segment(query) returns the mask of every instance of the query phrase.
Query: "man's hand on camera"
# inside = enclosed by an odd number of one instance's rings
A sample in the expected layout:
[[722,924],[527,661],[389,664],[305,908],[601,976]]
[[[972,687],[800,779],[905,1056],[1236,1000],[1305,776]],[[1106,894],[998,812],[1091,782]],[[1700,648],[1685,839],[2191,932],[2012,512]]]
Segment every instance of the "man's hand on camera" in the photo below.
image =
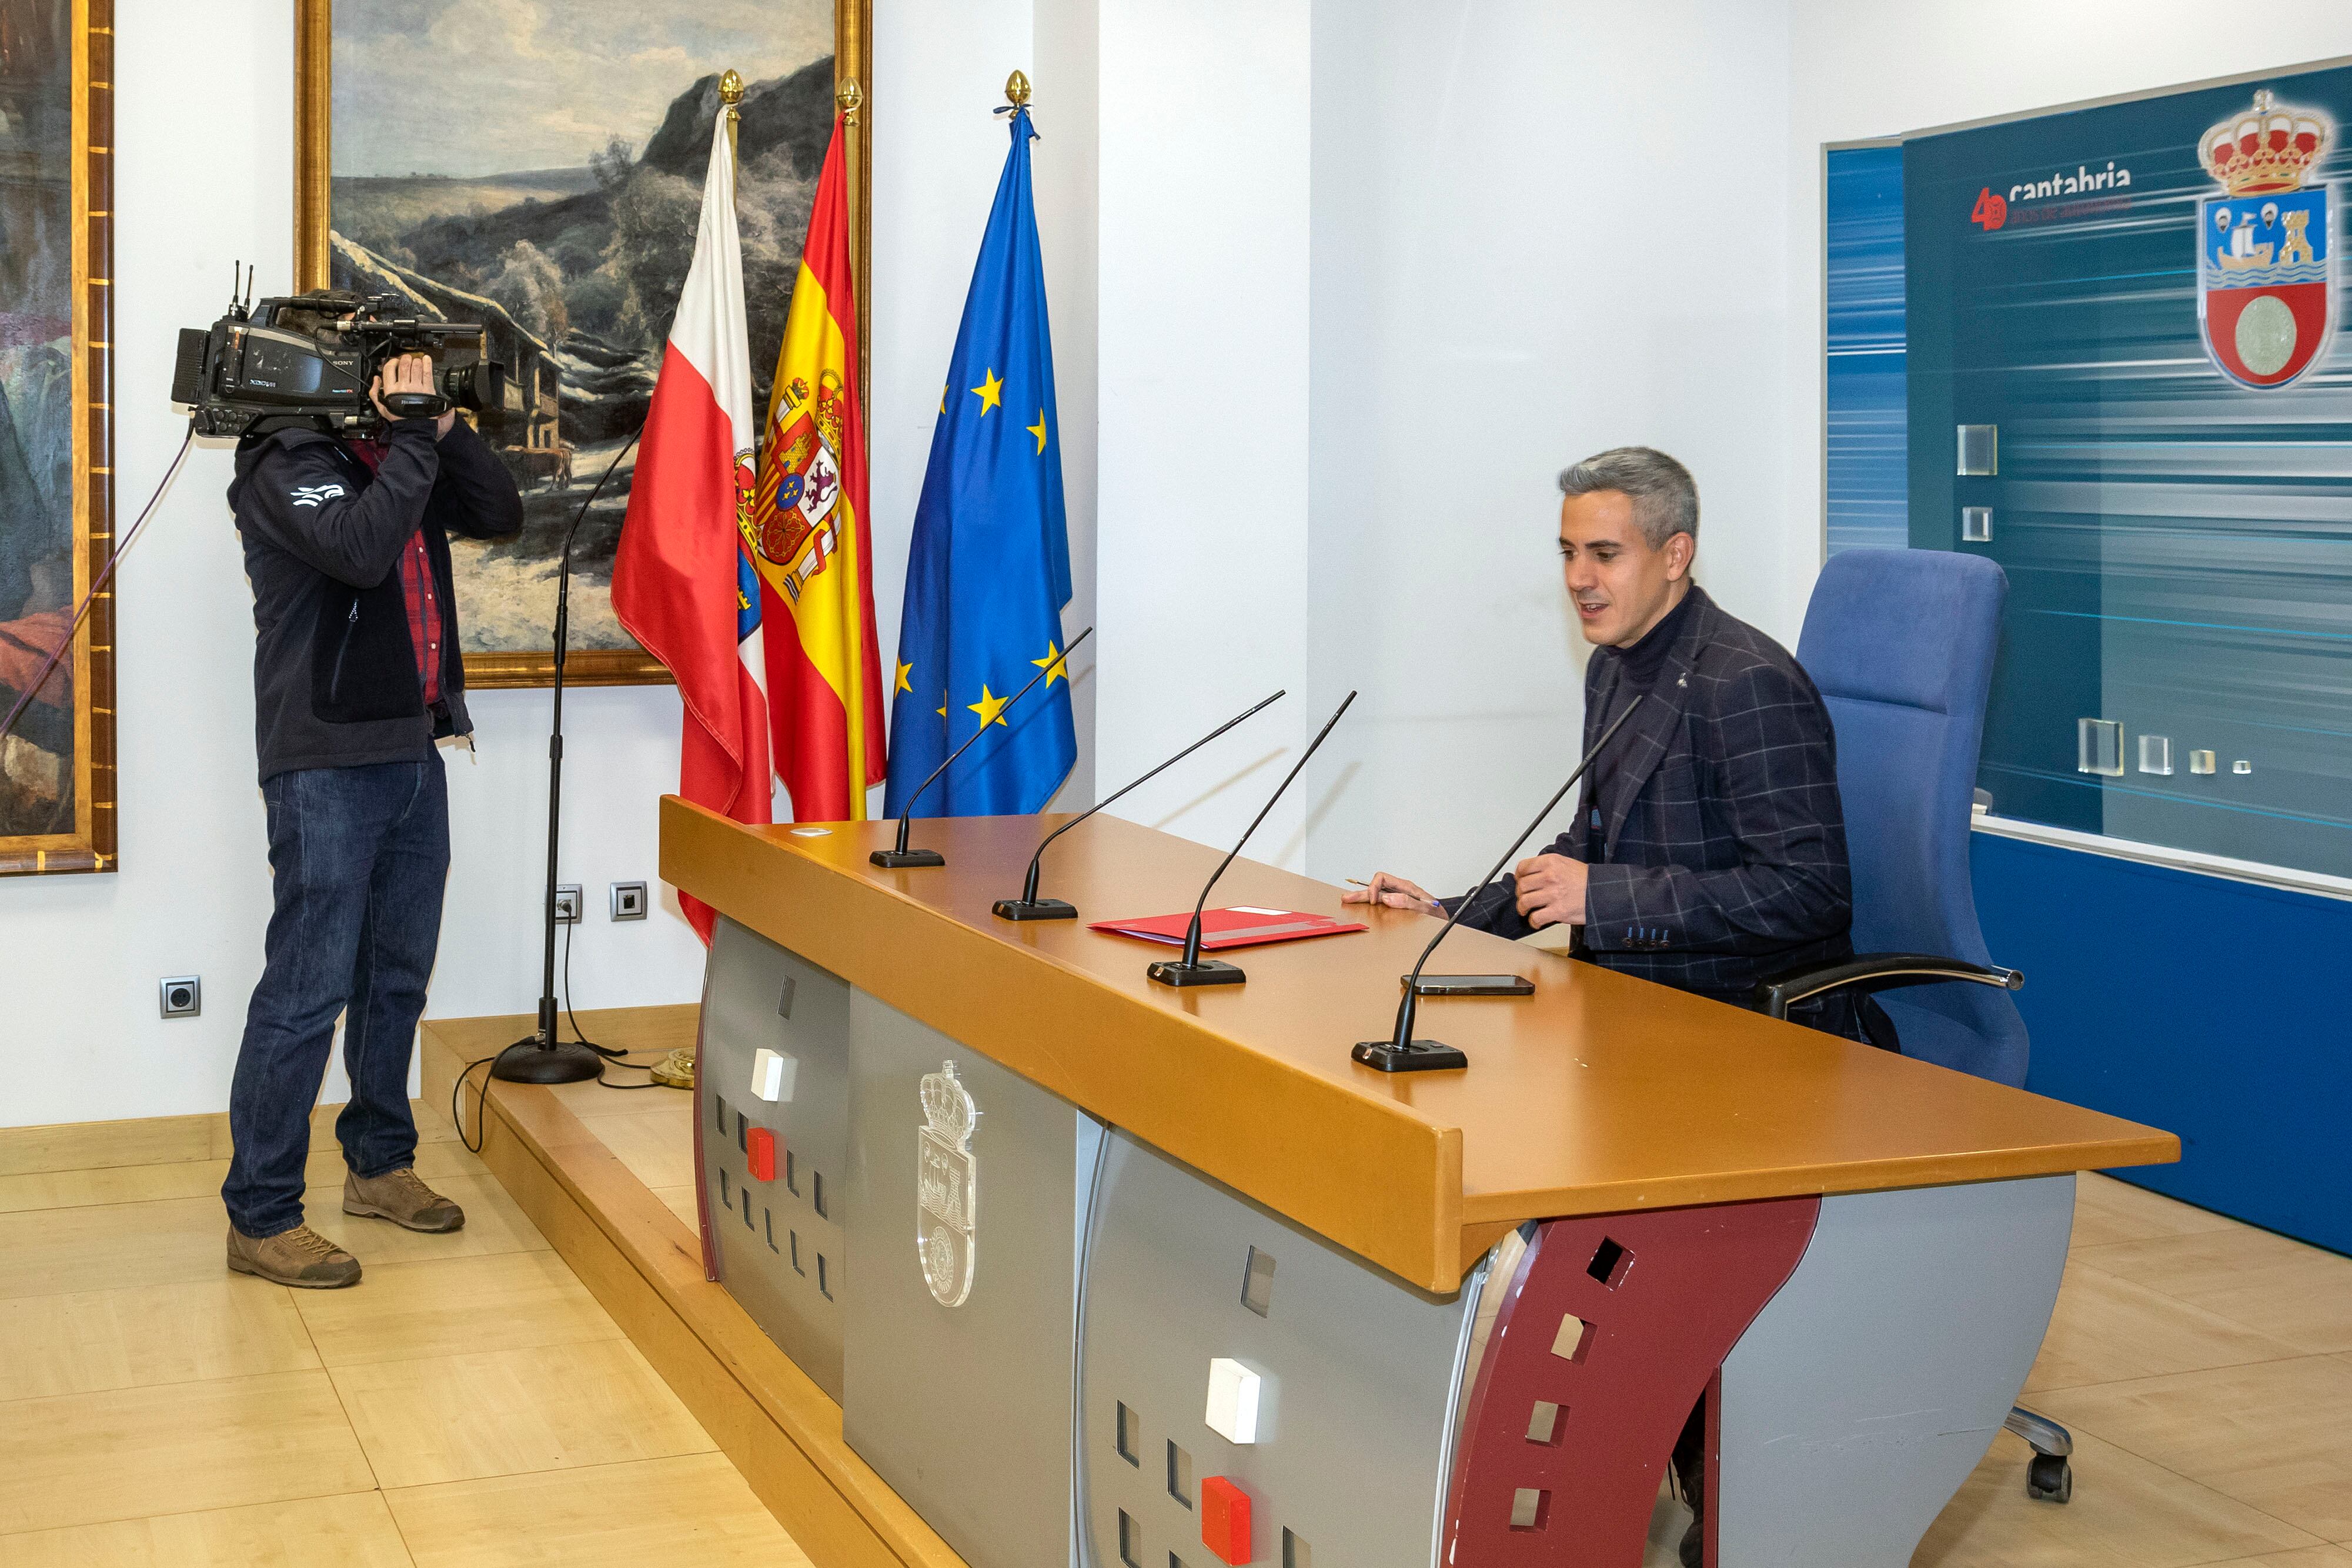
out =
[[[426,354],[403,354],[387,361],[379,372],[370,393],[380,414],[389,423],[396,418],[384,404],[384,396],[406,392],[432,394],[438,391],[434,382],[432,360]],[[456,421],[456,412],[453,408],[441,413],[436,423],[436,440],[446,437]]]

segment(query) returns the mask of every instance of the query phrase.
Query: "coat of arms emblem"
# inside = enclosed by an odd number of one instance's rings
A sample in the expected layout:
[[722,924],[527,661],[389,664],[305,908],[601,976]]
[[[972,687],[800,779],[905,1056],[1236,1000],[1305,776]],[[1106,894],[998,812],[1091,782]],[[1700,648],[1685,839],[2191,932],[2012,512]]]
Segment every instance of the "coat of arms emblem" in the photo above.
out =
[[930,1292],[945,1307],[960,1306],[971,1293],[976,1266],[976,1162],[968,1145],[980,1113],[950,1060],[920,1080],[919,1093],[926,1124],[919,1132],[917,1254]]
[[2228,193],[2203,198],[2199,204],[2199,300],[2200,323],[2208,351],[2219,368],[2243,385],[2269,390],[2293,382],[2315,362],[2333,329],[2332,193],[2325,183],[2305,183],[2325,152],[2333,128],[2315,111],[2279,108],[2266,90],[2255,93],[2252,109],[2210,128],[2200,143],[2200,161]]
[[825,570],[838,545],[838,521],[834,515],[840,497],[841,476],[837,456],[842,445],[846,407],[840,378],[829,371],[821,374],[813,402],[806,382],[796,378],[783,389],[783,406],[759,475],[755,525],[745,533],[761,559],[783,568],[783,590],[796,602],[803,584]]

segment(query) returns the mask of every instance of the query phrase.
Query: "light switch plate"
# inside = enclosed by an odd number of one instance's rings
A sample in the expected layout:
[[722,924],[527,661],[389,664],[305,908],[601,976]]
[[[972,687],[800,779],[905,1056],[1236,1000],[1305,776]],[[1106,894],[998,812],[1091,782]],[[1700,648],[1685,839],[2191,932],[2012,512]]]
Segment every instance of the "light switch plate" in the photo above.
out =
[[793,1099],[796,1078],[797,1061],[794,1057],[766,1048],[759,1048],[755,1050],[751,1069],[751,1092],[759,1099],[772,1103],[789,1103]]
[[1263,1382],[1259,1375],[1232,1358],[1217,1357],[1211,1360],[1204,1421],[1215,1432],[1235,1445],[1255,1445]]

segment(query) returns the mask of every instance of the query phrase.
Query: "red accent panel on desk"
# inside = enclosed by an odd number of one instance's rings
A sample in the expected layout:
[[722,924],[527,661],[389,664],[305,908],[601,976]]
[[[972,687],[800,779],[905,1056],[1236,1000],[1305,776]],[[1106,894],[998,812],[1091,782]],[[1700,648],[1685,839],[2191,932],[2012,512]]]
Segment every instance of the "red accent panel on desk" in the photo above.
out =
[[1820,1199],[1808,1197],[1545,1221],[1509,1281],[1472,1395],[1447,1511],[1445,1562],[1491,1568],[1614,1568],[1641,1560],[1656,1490],[1676,1436],[1732,1346],[1794,1270],[1813,1233]]
[[1223,1476],[1206,1477],[1201,1483],[1202,1538],[1204,1545],[1223,1562],[1237,1568],[1253,1561],[1251,1498],[1249,1494]]

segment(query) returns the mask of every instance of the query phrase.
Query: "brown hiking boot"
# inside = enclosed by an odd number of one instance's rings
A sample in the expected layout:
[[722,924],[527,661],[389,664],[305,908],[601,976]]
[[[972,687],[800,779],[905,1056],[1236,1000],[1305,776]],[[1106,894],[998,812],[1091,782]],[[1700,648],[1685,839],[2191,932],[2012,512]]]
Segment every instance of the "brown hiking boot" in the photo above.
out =
[[227,1239],[227,1265],[230,1270],[250,1274],[278,1284],[297,1288],[332,1289],[356,1284],[362,1271],[357,1260],[304,1224],[269,1238],[249,1238],[232,1225]]
[[432,1190],[410,1167],[402,1167],[368,1179],[348,1173],[342,1207],[345,1214],[385,1218],[412,1230],[429,1233],[451,1232],[462,1228],[466,1219],[461,1207]]

